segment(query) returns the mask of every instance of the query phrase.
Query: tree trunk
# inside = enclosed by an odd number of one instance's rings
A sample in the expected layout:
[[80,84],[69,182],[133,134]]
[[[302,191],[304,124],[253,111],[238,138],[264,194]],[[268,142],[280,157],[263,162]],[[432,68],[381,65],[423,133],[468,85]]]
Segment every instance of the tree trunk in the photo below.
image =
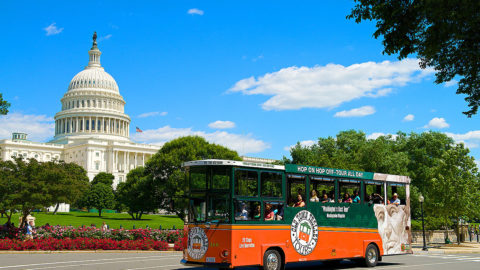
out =
[[102,209],[98,209],[99,217],[101,217],[101,215]]
[[53,215],[57,215],[56,214],[59,208],[59,204],[61,203],[57,203],[55,209],[53,213]]
[[143,213],[143,211],[141,211],[138,219],[141,220]]
[[128,214],[133,218],[131,219],[135,220],[135,218],[133,214],[133,212],[128,212]]
[[457,224],[456,228],[457,238],[457,244],[460,245],[460,237],[461,239],[460,230],[460,221],[458,217],[457,220]]

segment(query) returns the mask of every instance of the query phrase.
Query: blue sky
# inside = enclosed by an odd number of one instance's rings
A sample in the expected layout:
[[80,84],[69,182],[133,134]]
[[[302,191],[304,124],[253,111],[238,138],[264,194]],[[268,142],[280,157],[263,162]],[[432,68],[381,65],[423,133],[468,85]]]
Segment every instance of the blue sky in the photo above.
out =
[[[432,71],[419,69],[415,57],[400,62],[393,56],[383,55],[381,41],[373,39],[374,23],[357,24],[345,18],[353,6],[353,1],[331,1],[135,1],[0,1],[0,19],[1,31],[0,92],[12,103],[10,115],[0,117],[0,138],[9,138],[12,131],[28,132],[33,141],[48,141],[53,135],[53,117],[60,109],[60,99],[64,94],[71,79],[87,65],[92,33],[97,30],[103,66],[116,80],[126,103],[126,113],[131,116],[131,136],[135,141],[161,144],[179,136],[195,134],[232,148],[244,155],[279,159],[288,154],[288,147],[299,141],[308,144],[320,137],[333,136],[343,130],[354,129],[363,131],[372,138],[381,134],[435,130],[446,133],[470,147],[473,155],[479,157],[480,132],[478,116],[468,118],[460,112],[467,110],[463,95],[455,95],[456,85],[435,85]],[[135,133],[136,125],[145,132]]]

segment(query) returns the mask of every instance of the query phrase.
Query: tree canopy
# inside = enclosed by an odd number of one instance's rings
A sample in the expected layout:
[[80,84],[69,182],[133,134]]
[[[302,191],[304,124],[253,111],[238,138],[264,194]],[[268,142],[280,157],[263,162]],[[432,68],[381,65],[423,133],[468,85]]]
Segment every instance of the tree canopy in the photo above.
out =
[[463,113],[470,117],[477,113],[480,102],[480,35],[477,31],[480,27],[480,1],[418,0],[355,0],[356,4],[347,18],[352,19],[359,23],[365,20],[376,21],[376,30],[373,35],[376,38],[383,37],[384,53],[389,54],[398,54],[399,60],[411,55],[419,57],[421,68],[432,67],[436,72],[436,83],[444,83],[459,77],[457,94],[466,94],[465,100],[468,102],[469,110]]
[[1,92],[0,94],[0,115],[6,115],[8,113],[8,109],[10,105],[10,103],[9,103],[5,100],[3,100],[3,97]]
[[87,189],[89,185],[89,180],[87,176],[87,172],[80,166],[74,163],[66,163],[63,161],[52,161],[43,163],[45,167],[45,177],[54,183],[50,188],[53,202],[56,206],[54,213],[54,215],[57,211],[60,203],[67,203],[71,204],[80,198]]
[[70,163],[51,161],[53,162],[40,162],[34,159],[15,158],[14,160],[8,161],[0,161],[0,212],[6,214],[9,222],[13,213],[17,211],[21,212],[24,220],[35,209],[40,209],[51,206],[58,203],[71,203],[79,197],[88,185],[88,180],[85,170],[76,164]]
[[[469,150],[462,144],[455,143],[453,139],[440,132],[430,132],[405,134],[400,132],[395,135],[381,136],[375,139],[367,139],[364,133],[360,131],[349,130],[340,132],[335,137],[319,138],[317,143],[310,146],[303,146],[299,143],[290,150],[292,161],[285,161],[298,164],[376,172],[411,176],[411,196],[412,218],[420,216],[418,197],[419,193],[423,194],[425,198],[425,207],[428,222],[450,225],[452,219],[463,217],[478,218],[480,214],[480,206],[478,202],[480,198],[480,177],[473,157],[469,155]],[[427,213],[433,213],[430,217]]]
[[113,174],[104,172],[99,172],[94,178],[91,183],[93,185],[98,183],[102,183],[106,185],[112,186],[114,178],[115,178]]
[[155,204],[154,197],[155,193],[152,179],[144,173],[144,167],[139,167],[132,170],[128,173],[126,182],[122,182],[117,186],[116,195],[117,201],[127,208],[129,213],[133,219],[139,220],[144,213],[155,210],[157,208]]
[[155,190],[156,204],[162,208],[176,213],[179,217],[183,218],[185,214],[184,210],[186,206],[186,202],[184,196],[184,192],[186,188],[185,177],[181,167],[182,162],[205,159],[218,159],[241,160],[236,152],[225,147],[207,142],[204,138],[197,136],[188,136],[172,140],[164,145],[147,163],[145,167],[145,174],[149,175],[153,181],[155,186]]
[[98,209],[99,216],[101,216],[103,209],[110,209],[114,207],[115,203],[115,197],[112,186],[101,183],[97,183],[92,185],[91,185],[89,189],[84,193],[84,197],[82,199],[83,204],[89,209],[94,208]]

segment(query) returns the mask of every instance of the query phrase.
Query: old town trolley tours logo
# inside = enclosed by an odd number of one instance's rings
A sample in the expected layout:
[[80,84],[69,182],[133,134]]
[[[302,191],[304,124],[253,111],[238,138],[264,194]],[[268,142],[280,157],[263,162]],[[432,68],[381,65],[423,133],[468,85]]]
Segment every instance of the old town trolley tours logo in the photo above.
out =
[[292,222],[291,229],[291,238],[292,244],[296,251],[300,254],[305,256],[309,254],[313,251],[316,246],[318,239],[318,226],[315,218],[313,214],[306,210],[303,210],[296,214]]
[[190,257],[197,260],[202,258],[205,254],[208,248],[208,239],[203,229],[199,227],[194,227],[189,230],[187,250]]

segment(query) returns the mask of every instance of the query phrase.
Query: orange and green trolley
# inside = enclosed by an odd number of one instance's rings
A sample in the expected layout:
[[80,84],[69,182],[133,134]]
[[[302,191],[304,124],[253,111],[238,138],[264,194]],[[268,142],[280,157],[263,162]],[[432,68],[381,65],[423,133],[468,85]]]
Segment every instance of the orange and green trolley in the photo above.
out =
[[242,266],[259,266],[269,270],[283,269],[286,263],[308,261],[318,261],[337,262],[344,259],[356,260],[368,266],[374,266],[385,256],[411,253],[409,177],[404,176],[290,164],[283,166],[270,164],[224,160],[200,160],[183,163],[183,167],[187,173],[188,183],[187,195],[189,199],[188,219],[185,228],[188,239],[183,255],[182,263],[188,265],[199,265],[221,268],[232,268]]

